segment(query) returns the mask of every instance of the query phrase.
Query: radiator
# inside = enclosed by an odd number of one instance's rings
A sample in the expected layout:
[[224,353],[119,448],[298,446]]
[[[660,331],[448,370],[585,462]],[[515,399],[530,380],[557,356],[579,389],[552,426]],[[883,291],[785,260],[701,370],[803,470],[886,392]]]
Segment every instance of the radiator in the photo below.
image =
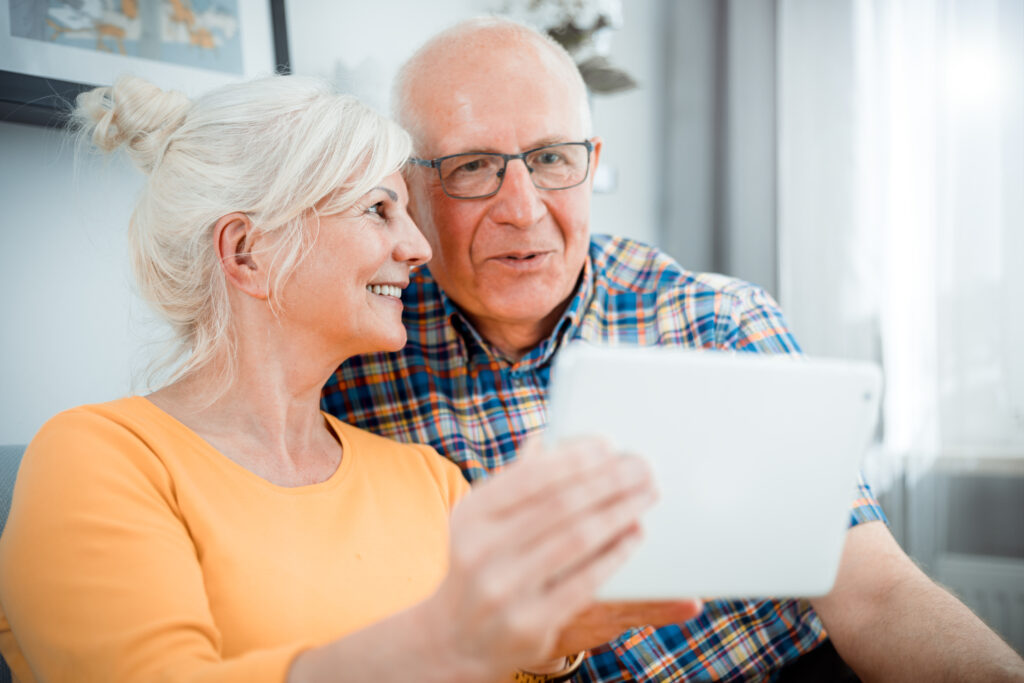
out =
[[931,577],[952,591],[994,630],[1000,634],[1016,651],[1024,656],[1024,560],[961,554],[943,553],[938,556]]

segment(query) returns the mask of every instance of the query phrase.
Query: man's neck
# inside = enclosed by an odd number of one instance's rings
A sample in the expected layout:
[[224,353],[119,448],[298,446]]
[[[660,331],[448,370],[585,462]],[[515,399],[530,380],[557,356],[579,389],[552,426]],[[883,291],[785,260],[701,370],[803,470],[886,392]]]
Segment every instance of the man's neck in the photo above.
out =
[[465,315],[483,339],[495,349],[500,355],[511,363],[518,362],[545,339],[550,336],[568,305],[568,299],[543,318],[537,321],[519,322],[502,321]]
[[513,320],[476,315],[464,309],[453,300],[449,300],[461,314],[473,327],[483,340],[491,346],[497,353],[511,364],[518,362],[552,334],[565,312],[579,293],[588,269],[585,264],[574,286],[566,298],[540,319]]

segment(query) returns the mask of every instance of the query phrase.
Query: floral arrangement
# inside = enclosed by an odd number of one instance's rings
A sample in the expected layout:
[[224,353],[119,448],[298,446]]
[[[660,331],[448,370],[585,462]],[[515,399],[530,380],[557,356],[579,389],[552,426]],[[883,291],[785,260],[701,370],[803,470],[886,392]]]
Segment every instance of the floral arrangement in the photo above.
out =
[[636,81],[623,70],[612,65],[609,58],[612,32],[622,25],[622,0],[504,0],[499,10],[503,14],[528,24],[546,33],[566,49],[576,62],[586,85],[591,92],[604,94],[625,91],[636,87]]

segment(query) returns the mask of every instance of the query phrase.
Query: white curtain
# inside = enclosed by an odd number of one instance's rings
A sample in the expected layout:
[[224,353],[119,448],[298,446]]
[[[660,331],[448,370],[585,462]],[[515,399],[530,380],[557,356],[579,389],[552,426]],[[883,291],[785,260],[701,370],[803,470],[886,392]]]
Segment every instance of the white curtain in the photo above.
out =
[[[882,491],[905,482],[908,491],[934,466],[1022,472],[1024,459],[1024,2],[1017,0],[779,0],[779,220],[780,300],[807,352],[823,355],[870,358],[883,363],[887,384],[881,447],[868,464],[868,474]],[[942,531],[912,520],[921,546],[941,544]]]

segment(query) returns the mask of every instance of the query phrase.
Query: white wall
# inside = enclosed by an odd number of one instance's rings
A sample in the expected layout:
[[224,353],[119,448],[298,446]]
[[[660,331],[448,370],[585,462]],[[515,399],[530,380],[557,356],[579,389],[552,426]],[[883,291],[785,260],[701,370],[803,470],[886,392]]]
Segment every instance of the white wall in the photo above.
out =
[[4,328],[0,342],[0,443],[25,443],[49,416],[73,405],[112,399],[128,393],[132,365],[146,362],[142,346],[140,306],[131,291],[124,237],[134,195],[142,179],[123,159],[109,163],[83,153],[76,172],[73,148],[65,133],[21,124],[0,123],[0,204],[3,208],[0,232],[0,319]]
[[382,112],[388,112],[390,83],[396,70],[427,37],[458,21],[487,12],[492,4],[486,0],[436,0],[432,2],[417,2],[413,0],[377,0],[363,3],[331,2],[324,0],[286,0],[290,55],[293,73],[331,78],[343,89],[356,95]]
[[659,109],[664,98],[660,85],[661,29],[659,25],[660,3],[655,0],[625,0],[624,5],[624,26],[614,34],[611,58],[613,64],[625,69],[639,84],[638,88],[624,93],[593,97],[594,132],[604,139],[602,163],[613,169],[618,181],[615,191],[608,194],[595,194],[592,209],[591,228],[593,233],[607,233],[627,236],[655,245],[660,231],[658,224],[661,185],[660,176],[661,170],[660,155],[663,142],[659,140]]
[[[63,132],[0,122],[0,292],[0,321],[0,443],[25,443],[50,415],[77,404],[113,399],[131,391],[131,381],[149,360],[152,323],[132,290],[125,244],[126,228],[141,177],[125,159],[103,160],[83,154],[76,173],[72,146]],[[447,0],[430,3],[390,0],[362,4],[303,1],[288,4],[291,55],[296,72],[334,78],[378,107],[386,107],[390,78],[397,66],[430,34],[456,21],[485,12],[493,6],[488,0]],[[627,69],[642,85],[631,93],[595,98],[595,131],[605,139],[604,162],[618,169],[619,189],[613,194],[594,197],[593,231],[614,232],[652,241],[656,233],[655,114],[656,0],[625,2],[625,24],[613,40],[613,62]]]

